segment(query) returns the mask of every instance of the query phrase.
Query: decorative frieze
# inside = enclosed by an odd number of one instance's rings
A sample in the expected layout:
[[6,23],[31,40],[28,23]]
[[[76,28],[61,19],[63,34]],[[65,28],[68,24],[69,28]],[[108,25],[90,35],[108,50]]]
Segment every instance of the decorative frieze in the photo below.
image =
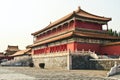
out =
[[63,40],[62,39],[61,44],[65,44],[69,41],[66,40]]
[[55,45],[60,45],[61,43],[62,42],[59,41],[55,42]]
[[68,38],[68,43],[74,42],[76,40],[74,38],[70,38],[69,40]]
[[108,40],[103,40],[97,39],[85,38],[76,38],[75,40],[78,42],[90,43],[94,43],[101,44],[111,42]]
[[104,21],[100,21],[88,19],[78,18],[75,19],[88,22],[92,22],[100,24],[106,24],[106,22]]
[[33,49],[35,50],[45,48],[47,47],[45,45],[41,45],[41,46],[34,47]]
[[79,42],[84,42],[86,41],[82,38],[76,38],[76,41]]
[[51,43],[49,43],[48,46],[54,46],[56,44],[53,42]]

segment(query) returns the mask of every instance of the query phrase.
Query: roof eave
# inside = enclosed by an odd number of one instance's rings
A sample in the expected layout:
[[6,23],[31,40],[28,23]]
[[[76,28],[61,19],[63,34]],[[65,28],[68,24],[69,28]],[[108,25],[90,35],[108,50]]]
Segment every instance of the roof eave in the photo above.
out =
[[[79,7],[78,8],[77,12],[76,10],[77,16],[81,11],[85,13],[96,17],[100,18],[102,19],[97,19],[95,20],[107,19],[102,21],[111,21],[113,19],[111,18],[106,17],[102,16],[104,17],[96,15],[90,13],[83,10]],[[85,17],[84,15],[83,17]],[[92,19],[94,19],[93,17]],[[87,18],[88,18],[88,17],[87,16]]]
[[92,20],[102,21],[107,23],[108,22],[112,20],[112,18],[107,18],[106,20],[100,19],[90,18],[83,16],[79,16],[81,15],[76,14],[77,17],[79,17]]
[[[33,36],[47,29],[50,28],[58,24],[60,24],[60,23],[65,21],[71,18],[76,15],[76,12],[74,11],[73,12],[59,19],[52,23],[47,26],[48,26],[38,31],[37,31],[33,33],[31,35],[33,35]],[[58,21],[58,22],[57,21]],[[57,22],[57,23],[56,23]]]
[[[78,10],[74,11],[71,13],[61,18],[50,24],[44,28],[31,34],[32,35],[34,36],[41,32],[54,26],[60,23],[65,21],[66,20],[71,18],[72,17],[77,15],[80,17],[82,17],[86,18],[100,21],[104,21],[106,23],[109,21],[113,20],[110,18],[98,16],[87,12],[81,9],[80,8],[79,6]],[[80,11],[81,13],[81,11],[89,15],[93,16],[98,17],[98,19],[96,18],[92,18],[78,15],[79,14]]]
[[[33,36],[41,32],[54,26],[61,23],[73,17],[75,13],[74,13],[74,11],[71,13],[61,18],[61,19],[59,19],[54,22],[48,25],[48,26],[42,29],[33,33],[31,35],[33,35]],[[57,21],[58,21],[58,22]],[[56,23],[57,22],[57,23]]]
[[31,48],[39,45],[51,42],[58,40],[59,40],[72,36],[73,32],[71,32],[73,31],[69,32],[66,34],[57,36],[50,39],[43,40],[38,42],[38,43],[33,44],[30,46]]

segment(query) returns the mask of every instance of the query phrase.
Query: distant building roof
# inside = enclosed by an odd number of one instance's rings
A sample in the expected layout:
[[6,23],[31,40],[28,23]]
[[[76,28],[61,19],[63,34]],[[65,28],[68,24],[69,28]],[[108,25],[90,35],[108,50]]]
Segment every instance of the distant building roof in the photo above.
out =
[[0,52],[0,55],[4,53],[2,52]]
[[67,15],[52,23],[51,23],[46,27],[41,30],[40,30],[36,32],[32,33],[32,35],[35,35],[43,31],[56,25],[60,23],[65,21],[66,20],[70,19],[72,17],[77,16],[83,18],[91,19],[96,20],[107,22],[111,20],[111,18],[102,17],[100,16],[94,15],[83,10],[79,7],[78,6],[78,10],[74,11],[71,13]]
[[2,52],[0,52],[0,56],[3,56],[5,54]]
[[11,55],[20,50],[18,47],[19,46],[14,46],[8,45],[7,50],[5,50],[6,54],[5,52],[6,55]]
[[7,50],[10,51],[19,51],[19,50],[18,46],[14,46],[8,45],[8,46]]
[[29,54],[31,53],[27,53],[31,50],[30,48],[28,49],[18,51],[15,53],[9,56],[20,56],[25,54]]

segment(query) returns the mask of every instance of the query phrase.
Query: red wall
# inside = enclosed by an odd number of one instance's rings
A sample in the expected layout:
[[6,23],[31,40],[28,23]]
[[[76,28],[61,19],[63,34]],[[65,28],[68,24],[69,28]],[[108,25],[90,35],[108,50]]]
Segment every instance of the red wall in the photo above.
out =
[[85,51],[89,51],[89,50],[93,52],[94,50],[97,54],[98,52],[99,54],[100,46],[101,45],[97,44],[83,43],[73,42],[72,43],[64,44],[56,46],[49,47],[41,49],[34,50],[34,54],[38,54],[47,53],[53,52],[66,51],[70,50],[72,52],[76,51],[74,50],[82,51],[84,48]]
[[67,44],[64,44],[60,45],[49,47],[44,48],[40,49],[34,50],[34,54],[38,54],[49,53],[53,52],[54,54],[54,52],[67,51]]
[[78,21],[77,19],[76,23],[76,27],[81,28],[91,29],[96,30],[102,30],[102,25],[95,23],[86,22]]
[[98,54],[100,49],[100,45],[99,44],[95,44],[85,43],[77,43],[77,50],[80,50],[80,52],[83,48],[86,52],[87,51],[89,50],[93,52],[94,51],[96,51],[94,52]]
[[75,43],[73,41],[72,43],[68,43],[67,46],[67,50],[71,50],[69,51],[73,52],[75,51]]
[[105,46],[101,47],[101,54],[116,55],[120,55],[120,45],[114,45],[112,46]]

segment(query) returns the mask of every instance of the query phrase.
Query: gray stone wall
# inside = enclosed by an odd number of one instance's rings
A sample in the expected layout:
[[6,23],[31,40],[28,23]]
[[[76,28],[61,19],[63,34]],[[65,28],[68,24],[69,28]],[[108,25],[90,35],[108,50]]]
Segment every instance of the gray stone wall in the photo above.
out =
[[89,69],[89,56],[85,56],[77,55],[72,55],[72,69]]
[[120,59],[91,59],[91,57],[86,55],[72,55],[72,68],[70,69],[91,69],[104,70],[110,70],[112,66],[113,67],[115,63],[116,62],[119,66],[120,64]]
[[43,68],[39,65],[42,64],[44,64],[44,68],[55,69],[68,69],[66,70],[75,69],[93,69],[106,70],[110,70],[111,68],[112,67],[113,67],[115,62],[117,62],[117,64],[120,64],[120,59],[94,59],[88,55],[81,55],[77,54],[76,56],[76,54],[62,53],[55,53],[51,54],[47,54],[37,55],[32,56],[33,58],[33,62],[35,67]]
[[120,59],[101,59],[95,60],[93,59],[89,61],[89,65],[90,69],[94,69],[105,70],[110,70],[112,66],[113,67],[115,63],[116,62],[119,66],[120,62]]
[[47,54],[49,55],[44,55],[35,57],[34,55],[33,60],[35,67],[37,67],[41,68],[40,65],[40,64],[44,64],[44,68],[48,68],[51,69],[49,68],[55,69],[56,68],[67,69],[67,63],[68,55],[67,54],[65,55],[59,55],[55,54],[51,55]]

